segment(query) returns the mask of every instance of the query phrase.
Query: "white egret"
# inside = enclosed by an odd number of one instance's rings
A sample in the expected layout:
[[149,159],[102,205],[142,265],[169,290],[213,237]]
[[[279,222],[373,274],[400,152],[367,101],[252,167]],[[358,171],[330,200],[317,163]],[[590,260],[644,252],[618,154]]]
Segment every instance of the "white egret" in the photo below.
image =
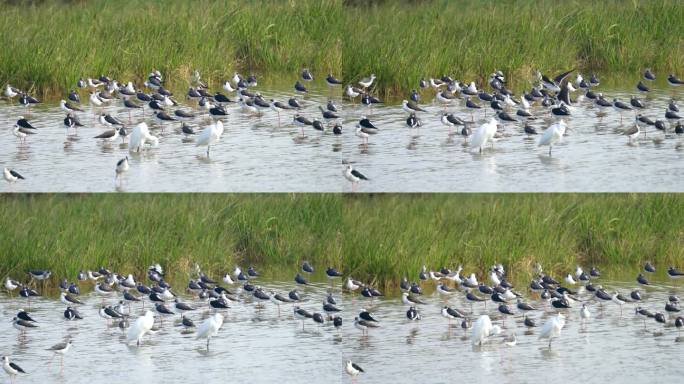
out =
[[136,341],[136,345],[139,347],[143,336],[153,328],[154,322],[154,313],[148,310],[143,316],[139,317],[127,331],[127,343],[134,341]]
[[216,143],[220,138],[224,130],[223,124],[219,119],[215,124],[211,124],[202,131],[196,142],[196,146],[207,146],[207,156],[209,156],[210,150],[210,146]]
[[150,134],[148,125],[144,121],[136,125],[131,134],[129,145],[129,152],[139,152],[144,148],[146,143],[150,143],[154,146],[158,146],[158,138]]
[[206,319],[199,327],[197,331],[197,339],[203,338],[207,338],[207,350],[208,350],[211,337],[216,336],[219,330],[223,323],[223,315],[219,313],[215,313],[215,314]]
[[471,333],[471,341],[472,345],[481,345],[491,336],[497,335],[501,332],[501,328],[498,326],[493,326],[490,317],[487,315],[481,315],[478,319],[473,325]]
[[549,339],[549,348],[551,348],[551,343],[553,338],[560,337],[561,331],[565,324],[565,318],[560,312],[555,316],[550,318],[545,322],[540,331],[539,339]]
[[558,123],[554,123],[545,130],[539,139],[538,146],[549,145],[549,157],[551,154],[552,146],[562,141],[562,138],[567,128],[567,125],[564,120],[560,120]]
[[473,147],[479,148],[479,152],[483,152],[483,148],[487,143],[487,142],[493,139],[496,133],[497,129],[497,123],[495,118],[491,118],[489,122],[483,124],[476,130],[472,136],[471,143]]

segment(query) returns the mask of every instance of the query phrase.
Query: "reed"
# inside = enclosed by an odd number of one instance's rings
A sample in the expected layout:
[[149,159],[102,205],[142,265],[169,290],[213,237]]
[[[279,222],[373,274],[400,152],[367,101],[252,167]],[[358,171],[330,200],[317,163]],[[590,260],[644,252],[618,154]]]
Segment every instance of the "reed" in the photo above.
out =
[[621,1],[617,0],[560,2],[549,0],[494,1],[408,1],[291,0],[287,1],[165,1],[119,0],[66,1],[47,0],[29,2],[7,1],[0,3],[0,22],[6,27],[0,37],[4,54],[0,56],[0,82],[31,89],[41,96],[59,95],[72,88],[79,77],[107,74],[119,79],[134,80],[139,84],[152,69],[158,69],[168,76],[171,89],[184,90],[192,70],[198,68],[215,86],[234,71],[281,78],[293,83],[302,67],[309,67],[321,82],[328,72],[351,82],[374,71],[378,77],[377,91],[386,96],[399,94],[416,87],[420,77],[450,75],[462,80],[477,78],[480,82],[494,69],[504,70],[514,87],[527,86],[535,68],[551,74],[572,67],[616,75],[633,73],[648,66],[661,73],[681,71],[684,60],[684,4],[676,0]]

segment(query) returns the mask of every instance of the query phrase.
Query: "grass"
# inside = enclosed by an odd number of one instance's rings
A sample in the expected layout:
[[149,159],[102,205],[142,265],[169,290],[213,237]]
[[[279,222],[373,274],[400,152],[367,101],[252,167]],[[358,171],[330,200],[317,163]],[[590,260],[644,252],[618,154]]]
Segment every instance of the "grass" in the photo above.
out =
[[466,270],[481,270],[497,262],[505,263],[514,280],[526,280],[535,262],[541,262],[547,270],[559,273],[573,270],[576,263],[604,267],[616,273],[624,271],[634,272],[646,259],[654,262],[662,272],[667,264],[682,265],[684,233],[684,197],[680,195],[611,194],[607,195],[565,194],[355,195],[260,195],[170,194],[8,195],[0,195],[0,245],[3,261],[0,265],[0,276],[24,277],[27,269],[51,269],[56,277],[73,276],[80,270],[105,266],[120,271],[142,270],[154,262],[162,263],[176,278],[186,279],[196,261],[215,277],[236,265],[254,265],[271,277],[291,279],[302,260],[309,260],[319,271],[332,264],[357,278],[381,284],[394,284],[402,276],[415,277],[423,264],[433,268],[462,264]]
[[321,80],[329,71],[344,79],[357,79],[372,72],[378,75],[378,91],[386,96],[401,93],[415,87],[421,77],[448,74],[462,80],[486,75],[496,68],[503,70],[516,86],[527,85],[534,68],[553,73],[572,67],[607,73],[631,73],[648,66],[660,73],[682,70],[684,59],[684,3],[678,0],[606,1],[575,0],[560,3],[552,0],[490,1],[405,0],[401,1],[312,0],[266,1],[162,1],[120,0],[64,1],[46,0],[27,2],[7,1],[0,3],[0,22],[8,26],[0,37],[5,54],[0,57],[0,82],[22,87],[32,87],[40,95],[60,94],[72,87],[80,76],[106,73],[120,79],[134,79],[140,84],[143,76],[156,67],[166,74],[172,89],[185,89],[191,70],[198,67],[206,78],[215,81],[227,78],[234,70],[262,75],[287,74],[293,83],[301,67],[309,67]]

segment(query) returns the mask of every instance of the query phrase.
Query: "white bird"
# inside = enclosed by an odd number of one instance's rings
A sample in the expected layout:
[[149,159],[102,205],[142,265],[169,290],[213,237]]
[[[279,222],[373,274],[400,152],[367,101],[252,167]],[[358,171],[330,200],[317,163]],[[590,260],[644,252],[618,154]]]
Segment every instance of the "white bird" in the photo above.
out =
[[5,287],[8,291],[12,291],[19,287],[19,283],[9,277],[6,277],[5,283]]
[[630,143],[634,142],[632,141],[636,139],[637,139],[641,133],[641,131],[638,123],[635,124],[635,125],[627,129],[623,132],[623,134],[628,136],[629,142]]
[[481,345],[486,342],[487,338],[498,334],[501,332],[501,328],[498,326],[493,326],[490,317],[487,315],[481,315],[478,319],[473,325],[471,333],[471,341],[472,345]]
[[234,283],[234,282],[229,273],[225,273],[222,279],[226,284],[233,285]]
[[134,93],[137,91],[130,80],[126,85],[125,90],[130,93]]
[[349,375],[353,377],[355,377],[360,373],[365,371],[358,365],[350,360],[347,360],[345,368],[345,372]]
[[353,87],[351,85],[347,85],[345,88],[345,95],[352,99],[356,98],[360,93],[355,91]]
[[487,142],[493,139],[496,133],[497,129],[497,123],[495,118],[491,118],[491,120],[487,123],[482,124],[474,133],[471,140],[471,146],[479,149],[479,153],[483,151],[483,147],[487,144]]
[[207,157],[210,153],[210,149],[211,145],[217,143],[221,136],[224,130],[223,123],[218,119],[215,124],[211,124],[202,131],[196,142],[196,146],[207,146]]
[[26,141],[26,137],[29,135],[36,134],[35,130],[33,129],[29,129],[22,127],[18,125],[14,125],[12,132],[15,137],[19,138],[21,143],[25,143]]
[[240,75],[236,72],[234,72],[234,74],[232,78],[232,80],[234,84],[238,84],[239,83],[241,79]]
[[173,106],[175,105],[174,103],[168,96],[164,95],[162,101],[163,105],[169,106]]
[[229,81],[225,81],[227,82],[224,82],[223,87],[224,90],[229,93],[234,92],[235,90],[231,85]]
[[358,184],[360,180],[368,180],[368,178],[364,175],[358,171],[354,169],[353,168],[351,164],[348,164],[343,174],[345,178],[351,182],[352,184],[352,191],[356,191],[356,187]]
[[166,301],[175,299],[175,295],[167,288],[163,288],[163,290],[159,293],[159,297]]
[[445,278],[454,282],[455,282],[460,285],[462,283],[460,273],[462,270],[462,266],[459,265],[459,266],[456,271],[453,272],[444,277]]
[[437,292],[442,295],[447,296],[449,296],[455,293],[456,291],[455,289],[447,287],[447,286],[441,283],[439,283],[436,288]]
[[471,81],[467,88],[469,92],[469,93],[474,94],[478,93],[478,90],[476,86],[474,81]]
[[[128,276],[123,280],[122,284],[126,284],[124,285],[128,287],[132,287],[136,286],[136,282],[132,275],[133,274],[128,274]],[[127,160],[127,157],[126,158]]]
[[98,107],[102,106],[103,105],[103,101],[97,94],[97,93],[92,92],[91,94],[90,92],[89,100],[91,104],[92,105]]
[[505,95],[504,98],[504,103],[510,107],[512,107],[516,105],[516,104],[509,95]]
[[614,293],[611,297],[612,301],[620,306],[621,314],[622,316],[622,307],[624,303],[625,305],[625,301],[624,301],[619,298],[618,297],[619,293],[618,292],[614,292]]
[[[72,341],[70,340],[65,341],[67,342],[62,342],[54,345],[48,349],[46,350],[52,352],[55,354],[59,354],[60,356],[60,365],[63,366],[63,362],[64,356],[69,350],[72,345]],[[53,357],[54,359],[54,354]]]
[[2,357],[3,361],[3,368],[5,371],[10,377],[10,380],[12,383],[14,378],[17,374],[22,373],[26,373],[23,369],[16,364],[10,361],[8,356],[4,356]]
[[562,295],[563,299],[568,303],[572,305],[573,304],[577,302],[578,301],[571,297],[570,297],[567,291],[564,291]]
[[512,300],[517,298],[517,296],[509,289],[505,289],[503,293],[500,294],[501,297],[505,300]]
[[216,336],[223,323],[223,315],[219,313],[214,314],[202,322],[197,331],[197,339],[203,338],[207,338],[207,349],[209,348],[209,344],[211,337]]
[[360,84],[363,88],[367,88],[370,87],[376,78],[375,74],[371,74],[369,77],[359,80],[358,84]]
[[530,104],[528,100],[524,97],[521,98],[521,103],[525,111],[529,110],[531,105]]
[[542,271],[543,273],[543,268],[541,264],[537,262],[534,267],[535,273],[537,275],[541,275]]
[[575,276],[578,280],[580,277],[583,273],[583,269],[578,265],[577,264],[575,272]]
[[22,175],[15,171],[7,168],[4,168],[3,172],[3,176],[6,181],[10,183],[12,183],[18,180],[19,179],[25,179]]
[[430,270],[429,272],[429,276],[431,280],[436,281],[438,281],[443,277],[436,275],[434,271]]
[[565,278],[565,281],[569,284],[573,285],[577,283],[576,282],[573,277],[572,274],[567,274]]
[[60,99],[60,108],[66,112],[69,113],[77,111],[82,111],[81,109],[74,105],[73,105],[62,99],[61,101]]
[[17,90],[12,87],[11,85],[7,84],[5,88],[4,95],[6,97],[10,99],[11,99],[18,95],[18,94]]
[[471,273],[469,277],[465,279],[467,280],[468,284],[473,285],[479,285],[478,282],[478,281],[474,273]]
[[491,270],[489,275],[490,281],[491,281],[493,286],[498,286],[502,283],[501,282],[498,275],[495,270]]
[[103,85],[103,83],[98,80],[95,80],[95,81],[91,78],[87,78],[87,83],[90,88],[95,88],[99,87]]
[[515,333],[509,335],[504,338],[504,342],[506,345],[511,347],[516,345],[517,343],[517,338]]
[[361,287],[360,286],[360,285],[355,283],[353,279],[350,277],[348,277],[345,283],[344,288],[349,291],[354,291]]
[[551,343],[553,338],[560,337],[561,331],[565,324],[565,318],[560,312],[555,316],[550,318],[545,322],[540,331],[539,339],[549,339],[549,348],[551,348]]
[[[118,161],[116,167],[116,179],[118,179],[121,173],[128,171],[129,167],[129,161],[127,155],[126,157]],[[131,276],[130,274],[129,277]]]
[[584,321],[590,318],[591,314],[585,302],[581,307],[580,312],[580,318]]
[[539,139],[538,146],[549,145],[549,157],[551,154],[552,146],[562,141],[562,138],[567,128],[567,125],[564,120],[560,120],[558,123],[554,123],[545,130]]
[[128,329],[127,334],[127,344],[135,340],[137,345],[139,347],[143,336],[153,328],[154,322],[154,313],[148,310],[144,315],[136,319],[132,326]]
[[141,122],[134,128],[130,136],[129,147],[129,152],[139,152],[144,148],[146,143],[149,142],[154,146],[158,146],[158,138],[150,134],[148,125],[144,122]]
[[356,130],[355,135],[363,140],[363,142],[367,144],[368,142],[369,134],[368,134],[365,132],[363,132],[363,128],[361,127],[357,127]]

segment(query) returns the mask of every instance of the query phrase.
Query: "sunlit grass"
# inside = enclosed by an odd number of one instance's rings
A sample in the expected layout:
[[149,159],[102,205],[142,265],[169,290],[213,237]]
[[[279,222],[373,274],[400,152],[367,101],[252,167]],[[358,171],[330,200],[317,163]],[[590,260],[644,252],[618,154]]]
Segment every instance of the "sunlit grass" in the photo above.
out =
[[684,236],[684,198],[679,195],[657,194],[653,195],[535,194],[509,195],[490,194],[428,195],[308,195],[129,194],[125,195],[92,194],[87,195],[0,195],[0,247],[1,253],[0,276],[24,277],[27,269],[50,268],[56,276],[75,276],[79,270],[107,267],[120,271],[141,271],[154,262],[161,263],[178,278],[187,278],[195,262],[215,275],[229,271],[235,264],[256,266],[272,277],[291,279],[303,260],[308,260],[320,271],[330,264],[361,279],[382,283],[395,282],[404,275],[415,279],[422,265],[434,268],[463,266],[469,271],[480,271],[497,262],[506,264],[512,279],[526,279],[536,261],[555,273],[572,271],[576,263],[605,267],[608,271],[635,270],[646,260],[652,260],[663,271],[667,264],[681,265]]
[[252,2],[218,1],[153,1],[131,0],[51,1],[0,3],[0,22],[6,27],[0,37],[4,53],[0,57],[0,82],[35,89],[39,95],[59,94],[72,87],[80,76],[107,74],[120,79],[134,79],[140,84],[147,73],[156,67],[168,76],[171,89],[184,89],[192,69],[200,69],[207,80],[225,80],[234,70],[263,75],[267,73],[287,74],[294,81],[301,67],[309,67],[322,80],[329,71],[341,78],[354,80],[373,72],[378,76],[378,90],[385,94],[403,92],[415,87],[420,77],[447,75],[463,80],[487,75],[495,69],[502,69],[516,86],[527,85],[535,68],[552,74],[571,67],[606,73],[632,73],[649,66],[662,73],[682,71],[684,62],[684,4],[677,0],[623,1],[614,0],[598,1],[581,0],[561,2],[548,0],[496,1],[383,1],[303,0]]

